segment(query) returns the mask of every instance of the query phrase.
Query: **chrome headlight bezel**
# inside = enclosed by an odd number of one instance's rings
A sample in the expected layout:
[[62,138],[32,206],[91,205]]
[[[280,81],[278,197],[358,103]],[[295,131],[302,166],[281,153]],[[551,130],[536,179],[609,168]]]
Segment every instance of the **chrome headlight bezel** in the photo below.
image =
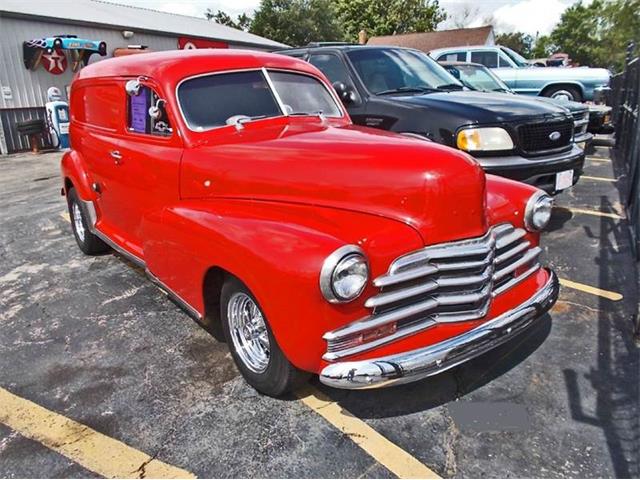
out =
[[[359,247],[355,245],[346,245],[337,249],[326,258],[321,269],[319,280],[320,289],[324,298],[331,303],[348,303],[358,298],[365,289],[369,279],[370,272],[367,258],[363,250]],[[338,294],[334,286],[336,274],[344,264],[351,262],[355,257],[362,262],[366,269],[366,274],[361,286],[351,297],[344,297]]]
[[[524,224],[526,229],[531,232],[540,232],[548,225],[551,217],[551,211],[553,207],[553,198],[544,191],[538,191],[531,196],[527,202],[524,215]],[[548,211],[548,217],[541,222],[535,219],[536,215],[543,209]]]
[[459,130],[456,135],[456,145],[458,149],[468,152],[484,152],[511,151],[515,149],[515,144],[512,137],[506,129],[501,127],[466,127]]

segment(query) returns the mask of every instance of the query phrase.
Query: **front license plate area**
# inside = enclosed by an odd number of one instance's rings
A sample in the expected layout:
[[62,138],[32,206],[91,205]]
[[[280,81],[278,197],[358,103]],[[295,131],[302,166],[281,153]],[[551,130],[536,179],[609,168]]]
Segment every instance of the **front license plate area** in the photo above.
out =
[[565,171],[559,172],[556,174],[555,189],[556,191],[560,191],[568,188],[573,185],[573,170],[567,170]]

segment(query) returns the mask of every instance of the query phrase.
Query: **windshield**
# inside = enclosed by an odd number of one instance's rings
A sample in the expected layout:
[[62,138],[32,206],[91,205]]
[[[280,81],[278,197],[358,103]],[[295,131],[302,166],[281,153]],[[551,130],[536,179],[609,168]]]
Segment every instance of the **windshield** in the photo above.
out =
[[348,52],[347,54],[355,69],[368,90],[373,93],[380,95],[388,93],[411,92],[422,93],[426,91],[454,89],[462,89],[463,87],[458,81],[432,59],[423,53],[411,50],[397,49],[362,48]]
[[277,71],[268,71],[269,78],[283,105],[282,109],[262,70],[253,70],[200,76],[183,81],[178,88],[178,101],[186,122],[191,130],[202,131],[234,123],[234,118],[241,116],[248,120],[296,114],[301,115],[316,115],[320,114],[330,117],[342,117],[340,109],[328,91],[320,81],[307,75]]
[[494,75],[486,68],[470,65],[456,65],[446,67],[449,71],[456,70],[462,83],[475,90],[504,92],[509,90],[508,86],[502,82],[499,78]]
[[529,66],[529,64],[525,58],[516,52],[506,47],[500,47],[502,51],[506,54],[520,67],[524,67]]

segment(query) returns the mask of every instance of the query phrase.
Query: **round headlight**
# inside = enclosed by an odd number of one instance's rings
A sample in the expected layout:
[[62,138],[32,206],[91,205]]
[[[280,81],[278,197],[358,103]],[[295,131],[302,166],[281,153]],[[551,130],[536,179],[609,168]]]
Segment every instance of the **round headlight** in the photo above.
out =
[[547,226],[550,220],[553,206],[553,199],[547,194],[543,192],[538,192],[531,196],[526,205],[524,220],[525,226],[529,231],[541,231]]
[[354,245],[348,245],[338,249],[329,256],[325,261],[322,268],[320,276],[320,286],[322,293],[326,300],[332,303],[348,302],[358,297],[364,289],[367,283],[369,275],[368,263],[363,251],[358,247]]

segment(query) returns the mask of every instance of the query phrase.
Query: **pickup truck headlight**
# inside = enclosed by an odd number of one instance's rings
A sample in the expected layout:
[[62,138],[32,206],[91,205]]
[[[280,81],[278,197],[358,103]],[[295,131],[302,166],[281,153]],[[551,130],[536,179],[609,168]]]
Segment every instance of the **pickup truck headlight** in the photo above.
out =
[[320,276],[320,288],[325,299],[331,303],[340,303],[352,301],[360,295],[364,289],[367,283],[369,275],[369,269],[367,260],[364,253],[361,248],[354,245],[346,245],[336,250],[324,261]]
[[528,201],[525,210],[524,222],[527,229],[532,232],[542,231],[549,223],[553,206],[553,199],[547,194],[541,191],[532,195]]
[[505,129],[498,127],[474,127],[472,128],[466,128],[459,131],[457,137],[457,147],[462,150],[467,151],[489,151],[512,150],[514,145],[510,135]]

